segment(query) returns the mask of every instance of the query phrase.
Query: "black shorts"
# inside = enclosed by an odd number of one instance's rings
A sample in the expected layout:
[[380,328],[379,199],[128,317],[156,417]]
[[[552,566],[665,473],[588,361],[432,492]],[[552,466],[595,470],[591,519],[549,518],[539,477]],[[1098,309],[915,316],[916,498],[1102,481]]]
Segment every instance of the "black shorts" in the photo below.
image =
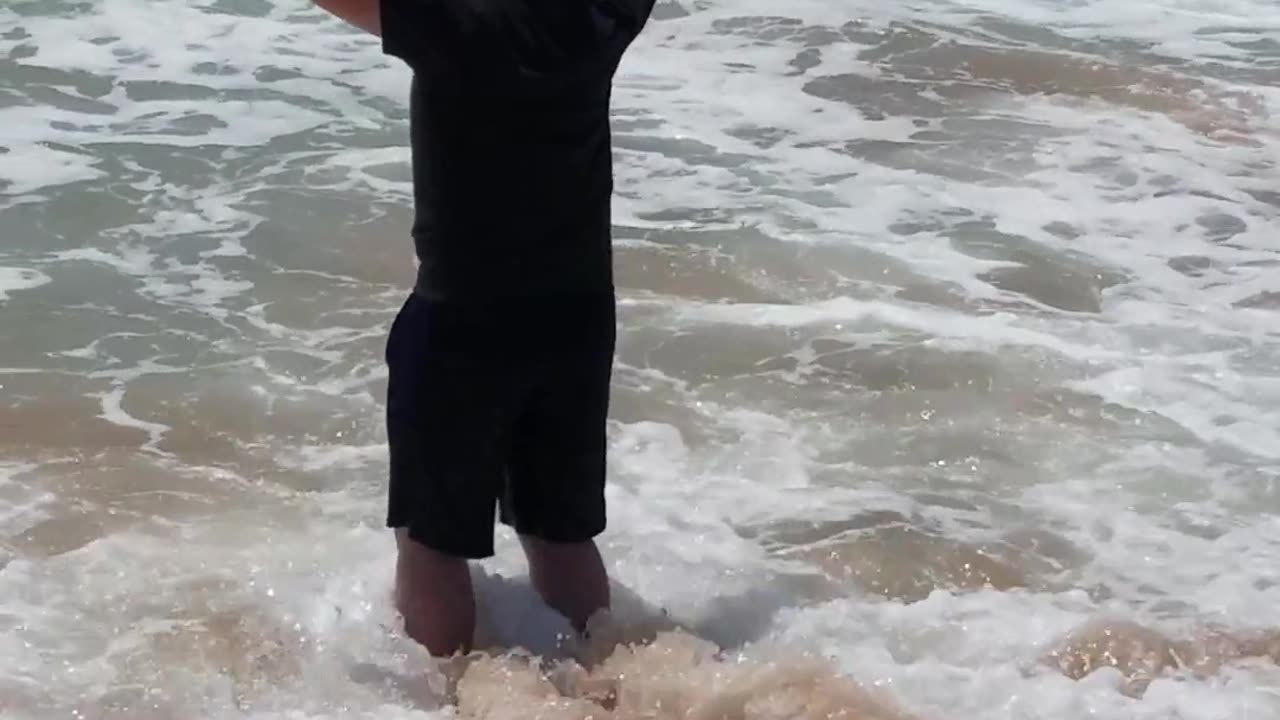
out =
[[494,516],[518,533],[552,542],[581,542],[594,538],[605,529],[606,424],[616,331],[615,300],[611,293],[590,296],[507,300],[482,305],[431,300],[412,294],[394,319],[385,348],[389,374],[386,415],[390,456],[387,526],[407,529],[411,538],[443,553],[477,560],[493,555]]

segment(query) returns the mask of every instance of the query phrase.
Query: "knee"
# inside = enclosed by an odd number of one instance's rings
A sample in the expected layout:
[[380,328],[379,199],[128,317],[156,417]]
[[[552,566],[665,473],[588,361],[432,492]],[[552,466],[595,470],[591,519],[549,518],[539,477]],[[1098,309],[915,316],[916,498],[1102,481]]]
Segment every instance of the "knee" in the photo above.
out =
[[530,560],[543,560],[555,562],[573,561],[583,558],[592,558],[599,555],[598,547],[593,539],[578,541],[553,541],[530,535],[520,535],[519,540],[526,555]]

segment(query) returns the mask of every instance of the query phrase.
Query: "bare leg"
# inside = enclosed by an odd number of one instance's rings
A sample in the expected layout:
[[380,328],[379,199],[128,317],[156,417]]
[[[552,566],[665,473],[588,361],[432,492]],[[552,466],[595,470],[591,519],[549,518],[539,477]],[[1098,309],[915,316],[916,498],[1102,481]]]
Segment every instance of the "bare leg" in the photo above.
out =
[[610,592],[608,576],[596,544],[592,541],[581,543],[554,543],[522,535],[520,539],[529,563],[531,580],[536,590],[547,604],[569,620],[579,633],[585,629],[587,622],[597,611],[608,608],[610,603]]
[[436,657],[446,657],[470,651],[476,617],[475,599],[467,559],[443,554],[409,538],[405,530],[397,529],[396,536],[398,551],[396,570],[396,605],[404,620],[406,633]]

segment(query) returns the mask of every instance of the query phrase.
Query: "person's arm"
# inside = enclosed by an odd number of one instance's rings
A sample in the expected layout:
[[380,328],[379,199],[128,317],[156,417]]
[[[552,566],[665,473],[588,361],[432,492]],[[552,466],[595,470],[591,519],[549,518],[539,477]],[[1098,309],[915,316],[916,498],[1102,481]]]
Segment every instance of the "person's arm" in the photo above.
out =
[[377,36],[381,36],[380,0],[312,0],[316,5],[349,23],[365,31]]

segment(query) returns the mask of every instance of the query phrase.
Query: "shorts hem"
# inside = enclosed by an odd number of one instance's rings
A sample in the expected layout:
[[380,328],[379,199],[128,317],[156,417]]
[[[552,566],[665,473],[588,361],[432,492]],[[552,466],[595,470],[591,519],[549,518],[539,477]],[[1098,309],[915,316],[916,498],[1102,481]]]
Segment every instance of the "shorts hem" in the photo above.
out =
[[495,556],[495,549],[491,540],[487,543],[475,541],[469,542],[461,541],[417,523],[401,523],[389,521],[385,525],[392,530],[407,530],[408,538],[428,548],[444,555],[467,560],[483,560]]
[[510,528],[520,537],[529,537],[553,544],[580,544],[595,540],[606,531],[606,523],[567,529],[538,527],[523,525],[500,517],[499,522]]

